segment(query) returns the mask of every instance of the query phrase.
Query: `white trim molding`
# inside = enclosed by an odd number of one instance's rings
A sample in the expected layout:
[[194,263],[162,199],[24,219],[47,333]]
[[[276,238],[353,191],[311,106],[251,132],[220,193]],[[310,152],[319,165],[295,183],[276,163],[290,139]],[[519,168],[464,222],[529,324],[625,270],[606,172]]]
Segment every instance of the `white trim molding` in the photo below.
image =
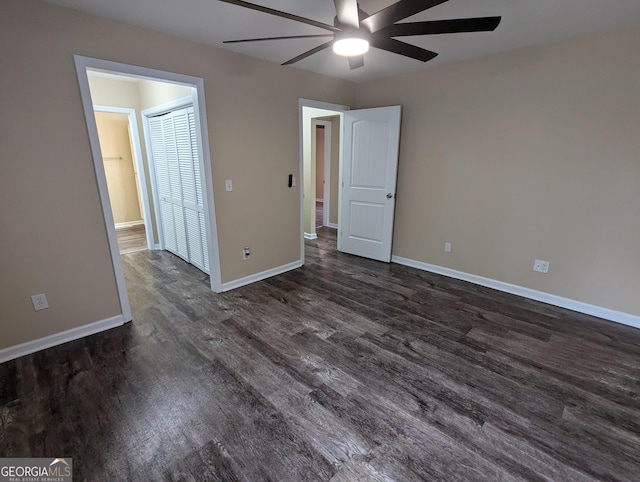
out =
[[194,102],[193,96],[185,96],[187,97],[179,98],[167,103],[151,107],[141,111],[142,116],[149,117],[158,116],[156,115],[165,114],[185,107],[192,106]]
[[326,227],[330,228],[335,229],[337,230],[338,228],[338,224],[336,223],[328,223],[327,222]]
[[225,292],[256,282],[293,270],[299,268],[304,264],[299,260],[284,265],[251,275],[222,284],[222,291]]
[[581,313],[590,315],[636,328],[640,328],[640,316],[630,314],[574,300],[516,285],[459,271],[398,256],[392,256],[392,262],[425,271],[469,282],[482,286],[560,307]]
[[117,315],[109,318],[71,329],[57,333],[35,340],[6,348],[0,350],[0,364],[8,361],[58,345],[114,328],[123,325],[125,321],[122,315]]
[[116,229],[120,229],[137,226],[145,224],[143,220],[139,220],[135,221],[132,221],[119,223],[115,223],[115,227]]
[[317,239],[318,238],[317,233],[306,233],[305,231],[304,235],[304,239],[313,240]]

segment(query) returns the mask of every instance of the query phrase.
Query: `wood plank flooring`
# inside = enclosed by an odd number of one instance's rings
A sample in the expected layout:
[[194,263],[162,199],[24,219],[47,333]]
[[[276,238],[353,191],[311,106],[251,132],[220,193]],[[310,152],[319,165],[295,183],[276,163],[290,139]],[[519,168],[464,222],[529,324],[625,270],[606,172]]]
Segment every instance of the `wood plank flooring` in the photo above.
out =
[[323,213],[324,205],[323,201],[316,201],[316,208],[315,212],[316,220],[316,228],[321,228],[323,225]]
[[143,224],[121,228],[116,228],[116,234],[118,242],[120,254],[127,254],[148,249],[146,235],[145,226]]
[[306,242],[306,267],[223,294],[210,293],[206,275],[166,252],[142,251],[122,256],[134,317],[134,323],[0,365],[0,456],[73,456],[76,480],[366,481],[632,480],[640,480],[640,331],[631,328],[398,265],[388,265],[335,252],[334,232],[327,229],[317,241]]

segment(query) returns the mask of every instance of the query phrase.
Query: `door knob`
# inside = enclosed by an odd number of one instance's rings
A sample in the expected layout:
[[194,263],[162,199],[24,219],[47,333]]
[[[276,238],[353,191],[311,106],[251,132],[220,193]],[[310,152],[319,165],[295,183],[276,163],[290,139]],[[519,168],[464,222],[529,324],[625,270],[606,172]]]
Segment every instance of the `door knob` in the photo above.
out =
[[393,194],[391,193],[389,193],[386,195],[387,199],[391,199],[393,196]]

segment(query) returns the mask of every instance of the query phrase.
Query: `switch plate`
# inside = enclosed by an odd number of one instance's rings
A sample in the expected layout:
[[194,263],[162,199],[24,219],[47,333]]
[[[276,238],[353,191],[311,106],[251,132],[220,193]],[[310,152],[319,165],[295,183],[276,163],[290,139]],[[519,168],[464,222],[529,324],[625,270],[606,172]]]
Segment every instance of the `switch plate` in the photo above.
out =
[[46,309],[49,307],[45,294],[39,294],[31,296],[32,303],[35,311],[38,311]]
[[245,260],[249,259],[250,255],[250,248],[247,246],[243,248],[243,259]]
[[549,261],[541,260],[535,260],[533,268],[534,271],[544,273],[548,273],[550,263]]
[[296,177],[294,176],[292,176],[292,187],[295,187],[296,185]]
[[225,188],[227,192],[229,192],[233,191],[233,189],[232,180],[225,180]]
[[446,252],[451,252],[452,247],[451,243],[446,242],[444,246],[445,253]]

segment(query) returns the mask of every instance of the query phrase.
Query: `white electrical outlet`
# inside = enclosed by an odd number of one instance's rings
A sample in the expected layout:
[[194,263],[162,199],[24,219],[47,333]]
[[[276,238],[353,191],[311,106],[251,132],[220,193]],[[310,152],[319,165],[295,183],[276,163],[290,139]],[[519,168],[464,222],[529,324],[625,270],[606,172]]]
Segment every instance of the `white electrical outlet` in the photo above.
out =
[[39,294],[31,296],[32,303],[35,311],[38,311],[46,309],[49,307],[45,294]]
[[549,261],[541,260],[535,260],[533,267],[533,271],[544,273],[548,273],[550,263]]
[[245,260],[249,259],[250,255],[250,249],[248,246],[243,248],[243,259]]
[[444,245],[444,248],[445,252],[451,252],[452,247],[451,243],[446,242]]
[[225,188],[227,192],[233,191],[233,187],[232,180],[225,180]]

